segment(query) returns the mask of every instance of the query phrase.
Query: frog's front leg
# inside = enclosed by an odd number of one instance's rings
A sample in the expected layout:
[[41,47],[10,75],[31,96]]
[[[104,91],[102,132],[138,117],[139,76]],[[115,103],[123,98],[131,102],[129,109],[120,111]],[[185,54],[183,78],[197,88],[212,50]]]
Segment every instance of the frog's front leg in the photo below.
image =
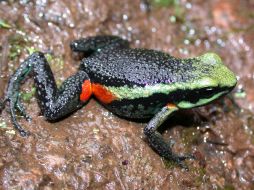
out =
[[124,48],[128,48],[129,46],[129,42],[117,36],[104,35],[100,36],[96,36],[78,39],[71,42],[70,46],[73,52],[82,52],[87,54],[91,54],[103,50],[107,49],[108,50],[117,48],[119,49]]
[[38,102],[41,110],[46,119],[52,121],[57,120],[69,114],[75,110],[79,108],[88,100],[91,95],[91,85],[90,80],[88,76],[85,72],[80,70],[74,75],[65,80],[58,90],[53,74],[47,61],[43,53],[37,52],[29,56],[19,67],[10,79],[7,90],[6,101],[8,101],[10,105],[11,120],[15,128],[19,131],[22,136],[26,136],[27,132],[19,125],[16,119],[16,110],[20,111],[22,115],[27,116],[23,107],[19,99],[19,89],[21,82],[25,79],[28,74],[33,74],[36,90],[37,90]]
[[187,168],[183,162],[186,159],[192,159],[195,157],[192,155],[185,155],[181,156],[176,154],[172,152],[172,144],[165,142],[162,136],[157,130],[165,120],[175,112],[179,109],[174,105],[170,104],[166,105],[168,106],[163,107],[161,111],[152,118],[152,119],[144,129],[144,133],[146,136],[151,147],[161,156],[169,160],[171,160],[175,162],[182,167],[187,169]]

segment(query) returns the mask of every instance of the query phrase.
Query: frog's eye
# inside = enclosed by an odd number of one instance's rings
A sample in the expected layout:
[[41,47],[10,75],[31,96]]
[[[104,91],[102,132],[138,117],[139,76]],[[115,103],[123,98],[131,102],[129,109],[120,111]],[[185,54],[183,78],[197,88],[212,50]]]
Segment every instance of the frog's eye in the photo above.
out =
[[211,87],[207,87],[209,88],[203,88],[196,91],[197,97],[199,98],[203,97],[201,98],[209,98],[211,97],[218,92],[218,89]]
[[208,91],[208,92],[213,90],[213,88],[207,88],[204,90]]
[[206,88],[205,91],[208,92],[212,92],[216,89],[214,88]]

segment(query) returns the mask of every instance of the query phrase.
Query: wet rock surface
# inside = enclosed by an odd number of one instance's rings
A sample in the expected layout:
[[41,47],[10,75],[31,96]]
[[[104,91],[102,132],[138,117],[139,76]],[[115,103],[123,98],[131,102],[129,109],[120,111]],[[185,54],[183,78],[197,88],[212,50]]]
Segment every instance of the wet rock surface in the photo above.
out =
[[109,112],[93,99],[84,107],[65,119],[54,123],[49,123],[41,116],[34,93],[33,81],[30,77],[22,87],[22,100],[33,120],[29,123],[19,116],[19,123],[32,134],[27,138],[23,138],[13,129],[8,111],[8,106],[1,112],[0,120],[0,189],[188,189],[253,189],[254,161],[254,99],[253,95],[254,75],[253,53],[254,43],[254,27],[253,11],[254,5],[252,1],[229,0],[221,1],[190,1],[181,0],[179,4],[163,5],[148,1],[84,0],[40,1],[19,0],[21,1],[0,1],[0,96],[3,98],[8,79],[20,62],[26,58],[31,51],[38,50],[45,52],[50,63],[58,84],[75,72],[78,66],[79,57],[70,52],[69,44],[72,40],[83,37],[100,34],[109,34],[118,35],[130,41],[132,47],[155,49],[166,52],[178,57],[185,57],[196,56],[208,51],[216,52],[221,56],[227,66],[237,74],[239,80],[238,85],[231,95],[204,107],[179,113],[164,124],[164,137],[175,141],[174,150],[179,153],[193,152],[198,160],[186,161],[190,171],[184,170],[167,161],[160,158],[149,146],[143,134],[143,128],[147,123],[138,123],[121,119]]

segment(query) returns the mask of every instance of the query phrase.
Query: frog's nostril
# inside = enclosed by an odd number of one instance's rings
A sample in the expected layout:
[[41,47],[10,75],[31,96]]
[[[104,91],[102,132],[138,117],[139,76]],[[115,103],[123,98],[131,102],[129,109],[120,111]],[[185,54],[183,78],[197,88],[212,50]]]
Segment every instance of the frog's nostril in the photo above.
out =
[[78,46],[78,43],[74,41],[75,42],[71,42],[70,44],[70,48],[73,50],[76,50]]
[[70,43],[70,47],[72,51],[78,51],[79,47],[79,43],[75,41],[74,41]]

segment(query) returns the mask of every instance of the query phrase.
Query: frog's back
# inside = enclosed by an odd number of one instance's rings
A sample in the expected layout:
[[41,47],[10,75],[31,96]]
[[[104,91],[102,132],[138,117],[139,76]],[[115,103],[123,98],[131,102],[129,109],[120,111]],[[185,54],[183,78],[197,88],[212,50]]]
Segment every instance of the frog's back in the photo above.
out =
[[192,62],[187,63],[182,60],[174,58],[169,55],[159,51],[143,49],[116,49],[109,51],[101,52],[97,53],[92,56],[88,58],[83,60],[81,66],[88,74],[93,82],[101,84],[108,86],[122,86],[126,85],[130,87],[133,86],[143,86],[157,84],[166,84],[178,82],[185,82],[190,76],[192,68]]
[[80,67],[88,74],[92,83],[92,90],[95,97],[108,109],[117,115],[129,118],[147,118],[152,116],[158,112],[162,107],[174,100],[177,95],[170,95],[166,92],[162,92],[158,91],[156,85],[164,84],[169,85],[179,82],[184,82],[190,78],[191,78],[193,66],[192,61],[187,60],[185,61],[175,58],[167,54],[153,50],[141,49],[116,49],[99,52],[83,60]]

